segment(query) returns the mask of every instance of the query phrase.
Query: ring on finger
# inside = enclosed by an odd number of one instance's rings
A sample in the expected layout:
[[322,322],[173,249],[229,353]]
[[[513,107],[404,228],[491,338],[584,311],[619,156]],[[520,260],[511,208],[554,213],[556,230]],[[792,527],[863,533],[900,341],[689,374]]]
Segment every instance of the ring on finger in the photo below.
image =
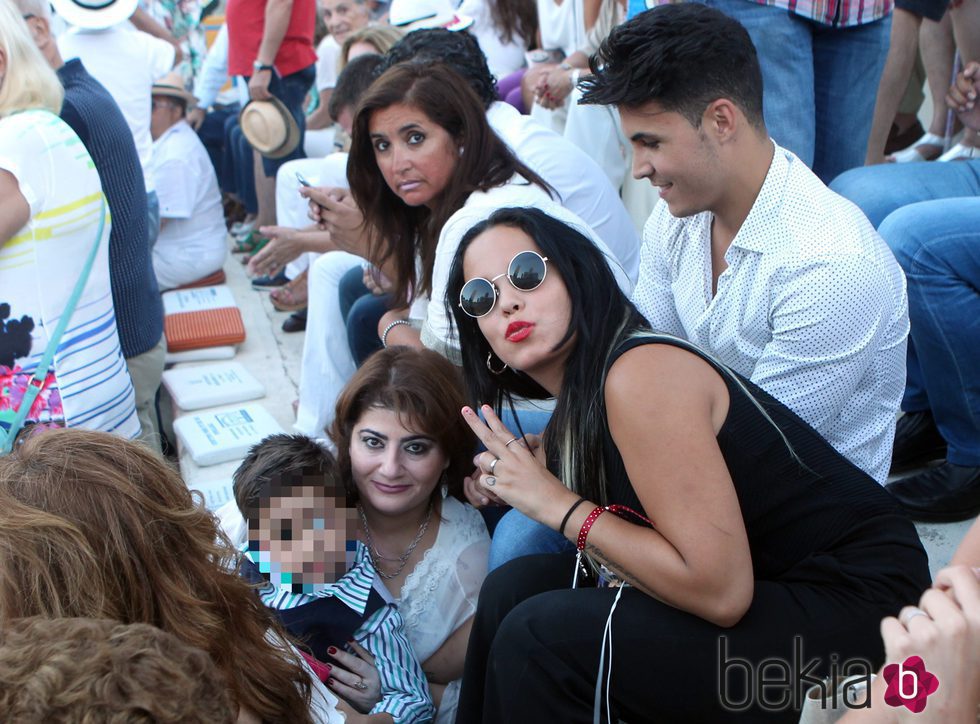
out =
[[514,437],[505,444],[505,447],[509,447],[509,445],[517,441],[522,439],[521,436],[517,436],[515,437]]
[[912,619],[918,616],[924,616],[928,617],[928,614],[920,608],[916,607],[911,607],[901,614],[901,622],[907,629]]
[[496,458],[490,463],[489,470],[490,475],[495,475],[495,468],[496,464],[500,462],[500,458]]
[[484,485],[489,487],[493,487],[496,483],[496,477],[491,475],[484,478]]

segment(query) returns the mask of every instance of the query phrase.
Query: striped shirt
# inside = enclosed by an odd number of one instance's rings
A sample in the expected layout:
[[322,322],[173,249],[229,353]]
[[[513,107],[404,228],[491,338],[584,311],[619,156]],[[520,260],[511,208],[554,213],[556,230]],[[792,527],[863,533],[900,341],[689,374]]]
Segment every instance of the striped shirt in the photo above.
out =
[[[794,14],[824,25],[840,28],[853,27],[877,21],[889,15],[893,11],[894,0],[744,0],[783,9]],[[669,4],[678,0],[646,0],[646,7],[650,8],[658,5]]]
[[[403,620],[395,605],[391,601],[391,596],[381,583],[365,546],[358,541],[354,564],[340,580],[315,593],[292,593],[288,588],[276,586],[269,582],[258,590],[259,597],[267,607],[277,610],[286,610],[310,603],[321,597],[335,597],[360,615],[364,612],[373,586],[389,603],[369,617],[354,633],[353,639],[373,655],[381,679],[382,699],[370,713],[389,713],[397,724],[431,722],[435,713],[425,676],[404,631]],[[259,563],[249,554],[246,543],[242,553],[254,563]]]
[[[15,236],[0,247],[0,427],[10,420],[61,316],[96,237],[104,198],[97,170],[78,136],[58,117],[46,111],[32,110],[0,118],[0,168],[12,174],[29,206],[31,219]],[[113,432],[132,439],[140,433],[132,387],[119,342],[110,287],[108,247],[111,225],[108,213],[95,263],[82,295],[62,337],[42,389],[26,420],[30,422]]]

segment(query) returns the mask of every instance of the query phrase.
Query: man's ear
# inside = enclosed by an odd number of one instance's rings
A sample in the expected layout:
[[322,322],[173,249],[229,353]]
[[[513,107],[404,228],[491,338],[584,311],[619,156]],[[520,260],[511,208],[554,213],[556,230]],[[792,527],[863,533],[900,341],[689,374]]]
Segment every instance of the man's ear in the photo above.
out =
[[732,139],[743,124],[744,116],[730,99],[720,98],[708,104],[702,118],[702,127],[720,143],[725,143]]

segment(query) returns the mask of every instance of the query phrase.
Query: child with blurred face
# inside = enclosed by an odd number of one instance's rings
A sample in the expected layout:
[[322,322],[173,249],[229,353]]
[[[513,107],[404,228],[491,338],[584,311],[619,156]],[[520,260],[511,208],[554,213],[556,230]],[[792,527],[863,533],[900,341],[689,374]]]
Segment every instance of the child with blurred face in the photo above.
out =
[[307,436],[273,435],[254,446],[233,477],[236,502],[248,525],[248,542],[242,556],[240,574],[255,585],[262,603],[274,610],[288,632],[300,642],[301,651],[315,673],[346,703],[345,713],[359,721],[403,721],[428,720],[434,711],[424,675],[404,633],[402,619],[378,576],[366,548],[356,540],[358,513],[346,491],[333,455]]

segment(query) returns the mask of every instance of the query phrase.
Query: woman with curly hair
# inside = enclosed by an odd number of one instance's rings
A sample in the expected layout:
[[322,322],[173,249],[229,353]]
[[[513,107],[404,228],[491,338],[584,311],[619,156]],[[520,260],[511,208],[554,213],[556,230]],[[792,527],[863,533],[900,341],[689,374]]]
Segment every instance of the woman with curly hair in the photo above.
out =
[[0,622],[30,616],[107,618],[126,623],[150,623],[207,652],[221,672],[242,721],[272,721],[296,723],[328,721],[334,698],[314,685],[298,654],[287,643],[282,629],[244,580],[236,574],[237,554],[217,528],[215,520],[193,496],[177,474],[147,448],[103,433],[69,429],[47,431],[25,438],[10,455],[0,458]]

